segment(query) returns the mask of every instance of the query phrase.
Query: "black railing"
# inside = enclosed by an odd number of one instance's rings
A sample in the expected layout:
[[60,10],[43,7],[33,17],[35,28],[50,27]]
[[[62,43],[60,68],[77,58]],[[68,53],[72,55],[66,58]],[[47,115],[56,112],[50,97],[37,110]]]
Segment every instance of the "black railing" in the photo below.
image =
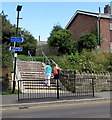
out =
[[78,78],[76,79],[72,78],[74,79],[69,79],[57,80],[51,79],[50,82],[51,83],[50,87],[45,84],[45,79],[37,80],[19,80],[18,83],[18,88],[20,92],[21,90],[21,94],[19,91],[18,94],[18,100],[29,99],[47,98],[58,98],[56,99],[67,97],[74,97],[76,98],[78,96],[90,96],[94,97],[94,78]]

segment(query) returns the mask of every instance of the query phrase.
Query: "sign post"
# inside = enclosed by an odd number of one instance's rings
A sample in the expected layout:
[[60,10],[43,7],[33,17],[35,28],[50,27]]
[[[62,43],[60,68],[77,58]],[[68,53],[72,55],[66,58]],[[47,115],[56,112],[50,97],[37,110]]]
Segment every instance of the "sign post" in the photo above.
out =
[[[15,45],[14,43],[14,47],[11,47],[8,49],[14,51],[14,77],[13,84],[13,88],[12,93],[16,92],[15,91],[16,81],[15,82],[16,76],[16,65],[17,53],[15,53],[15,51],[22,51],[24,49],[20,47],[15,47]],[[11,37],[10,40],[10,42],[15,42],[13,43],[19,42],[23,42],[25,40],[23,38],[19,37]]]

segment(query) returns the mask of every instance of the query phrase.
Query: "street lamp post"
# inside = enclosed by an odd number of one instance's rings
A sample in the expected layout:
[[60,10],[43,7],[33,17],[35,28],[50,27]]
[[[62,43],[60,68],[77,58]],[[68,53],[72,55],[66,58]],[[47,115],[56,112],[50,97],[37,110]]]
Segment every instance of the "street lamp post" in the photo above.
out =
[[[16,92],[15,91],[15,89],[16,81],[15,83],[16,73],[16,63],[17,53],[14,52],[14,72],[13,85],[12,93]],[[20,20],[19,15],[20,10],[21,12],[22,6],[18,5],[16,10],[17,12],[17,21],[16,34],[16,38],[18,35],[18,30],[19,20],[19,18]],[[16,47],[16,42],[14,42],[14,47]]]

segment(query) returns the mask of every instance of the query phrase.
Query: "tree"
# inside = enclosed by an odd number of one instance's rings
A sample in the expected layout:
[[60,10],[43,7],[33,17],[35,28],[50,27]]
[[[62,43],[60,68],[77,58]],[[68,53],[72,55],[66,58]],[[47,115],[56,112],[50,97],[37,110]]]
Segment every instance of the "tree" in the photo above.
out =
[[48,43],[52,46],[57,47],[59,45],[56,43],[57,41],[54,36],[55,36],[56,33],[60,30],[62,30],[62,27],[59,25],[55,26],[54,25],[52,32],[51,30],[50,37],[48,39]]
[[3,45],[4,43],[8,45],[9,43],[10,45],[10,38],[11,36],[15,36],[16,26],[11,24],[9,20],[7,20],[7,14],[6,16],[2,10],[2,14],[1,12],[0,16],[2,19],[1,18],[2,22],[2,41]]
[[28,49],[33,57],[34,56],[35,56],[37,45],[37,40],[33,37],[31,33],[26,30],[21,30],[21,36],[23,36],[24,40],[24,42],[22,43],[17,44],[24,49],[22,50],[24,51],[18,53],[23,54],[27,55],[28,53]]
[[[27,51],[30,50],[32,55],[35,55],[36,50],[37,46],[37,40],[35,39],[31,33],[24,29],[23,31],[19,26],[18,31],[18,37],[20,37],[24,38],[24,42],[22,43],[16,43],[16,46],[19,47],[23,47],[23,51],[22,52],[18,52],[18,54],[23,54],[27,55]],[[2,39],[1,37],[2,41],[2,45],[5,44],[5,45],[9,45],[13,46],[13,43],[10,42],[10,37],[15,37],[16,35],[16,25],[12,25],[8,19],[7,21],[7,14],[6,16],[2,10],[2,13],[0,13],[0,19],[1,17],[0,21],[2,22]]]
[[60,28],[57,26],[55,26],[50,35],[52,35],[48,38],[48,42],[51,46],[58,47],[59,47],[59,52],[64,53],[68,53],[69,55],[72,51],[73,47],[73,41],[71,39],[71,34],[70,30],[62,29],[60,26]]
[[[2,35],[0,32],[0,37],[2,45],[1,43],[0,48],[0,49],[2,53],[3,54],[0,54],[1,59],[2,57],[2,66],[6,68],[11,68],[10,70],[12,69],[13,59],[13,52],[9,50],[9,47],[14,45],[13,44],[13,43],[10,42],[10,37],[15,37],[16,35],[16,25],[11,24],[9,20],[7,18],[7,14],[6,16],[2,10],[2,13],[0,13],[0,22],[2,25],[0,26],[0,30],[2,30]],[[37,46],[37,41],[33,36],[31,33],[24,29],[23,31],[19,26],[18,31],[18,37],[22,37],[24,38],[24,42],[22,43],[17,43],[16,46],[19,47],[23,47],[23,51],[22,52],[18,52],[18,54],[23,54],[27,55],[28,50],[30,50],[30,53],[33,55],[35,55],[35,53]]]
[[[2,66],[7,68],[11,68],[9,69],[12,70],[13,61],[12,63],[13,60],[12,53],[13,52],[9,50],[9,45],[5,45],[5,43],[2,47]],[[0,55],[0,57],[1,57],[1,56]]]
[[97,39],[95,35],[91,33],[86,33],[88,34],[84,34],[80,36],[80,38],[77,43],[78,51],[81,52],[82,52],[83,49],[86,49],[90,51],[93,49],[95,49],[97,45]]

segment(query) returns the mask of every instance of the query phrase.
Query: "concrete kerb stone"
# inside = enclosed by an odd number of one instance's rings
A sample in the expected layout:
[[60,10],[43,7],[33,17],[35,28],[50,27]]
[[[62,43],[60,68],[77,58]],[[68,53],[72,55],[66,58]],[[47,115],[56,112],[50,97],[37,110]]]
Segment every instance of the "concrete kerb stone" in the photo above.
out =
[[50,104],[54,104],[67,103],[79,103],[86,102],[99,101],[110,101],[110,98],[96,98],[92,99],[84,99],[70,100],[64,100],[56,101],[44,102],[40,102],[30,103],[26,103],[14,104],[10,104],[0,105],[0,107],[4,108],[7,107],[29,107],[37,105],[41,105]]

